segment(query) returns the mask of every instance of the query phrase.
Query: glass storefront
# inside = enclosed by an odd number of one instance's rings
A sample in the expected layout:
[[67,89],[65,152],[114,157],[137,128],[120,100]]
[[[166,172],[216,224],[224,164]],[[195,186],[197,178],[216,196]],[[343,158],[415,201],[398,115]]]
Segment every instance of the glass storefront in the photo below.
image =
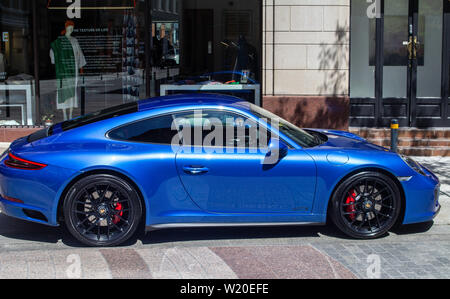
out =
[[352,0],[351,32],[350,93],[351,108],[350,126],[384,127],[390,123],[392,119],[398,119],[400,126],[417,127],[446,127],[450,125],[448,121],[448,101],[445,89],[447,78],[446,70],[450,59],[446,58],[449,47],[445,42],[450,31],[450,22],[444,22],[449,16],[449,0],[384,0],[380,6],[378,15],[371,15],[371,5],[364,0]]
[[404,46],[403,42],[408,40],[408,34],[409,0],[387,0],[385,3],[385,15],[384,20],[385,24],[383,33],[384,37],[384,45],[383,50],[384,54],[383,85],[383,96],[386,98],[407,98],[407,68],[409,64],[409,60],[407,48]]
[[[79,12],[79,18],[68,19],[68,9],[57,9],[61,7],[65,8],[64,1],[53,0],[48,3],[41,3],[37,11],[39,23],[38,27],[40,68],[40,99],[41,115],[44,120],[55,116],[57,121],[71,119],[82,114],[138,100],[146,96],[145,83],[145,10],[143,2],[125,1],[81,1],[82,8]],[[127,9],[118,9],[123,7]]]
[[0,3],[0,35],[1,40],[0,45],[0,125],[29,125],[33,124],[34,101],[33,88],[35,82],[34,77],[34,69],[31,21],[32,14],[31,5],[31,1],[18,1],[2,0]]
[[352,4],[351,26],[352,30],[351,35],[352,40],[351,47],[351,59],[350,84],[351,85],[350,94],[352,98],[375,98],[375,20],[371,19],[367,17],[367,2],[364,0],[354,0]]
[[155,0],[152,9],[152,67],[151,96],[182,93],[203,92],[218,92],[238,96],[256,104],[260,104],[261,37],[262,33],[260,13],[261,5],[259,0],[233,1],[189,0],[173,0],[167,1]]
[[150,1],[136,0],[1,0],[0,5],[0,32],[2,40],[0,46],[0,125],[35,125],[48,124],[74,118],[87,113],[145,98],[179,93],[212,92],[236,95],[255,103],[260,103],[261,44],[262,28],[261,12],[262,6],[260,0],[154,0]]

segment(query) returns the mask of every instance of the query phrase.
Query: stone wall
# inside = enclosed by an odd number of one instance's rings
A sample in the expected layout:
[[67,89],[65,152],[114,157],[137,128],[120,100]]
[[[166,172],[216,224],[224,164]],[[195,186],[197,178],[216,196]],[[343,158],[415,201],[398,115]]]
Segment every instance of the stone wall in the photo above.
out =
[[[336,111],[335,107],[339,106],[339,111],[343,108],[341,103],[348,103],[349,85],[349,60],[350,0],[264,0],[263,21],[264,25],[263,52],[263,83],[264,107],[273,111],[286,111],[287,107],[279,107],[286,104],[286,97],[291,105],[289,114],[282,115],[298,125],[320,127],[331,124],[335,128],[348,128],[348,115],[347,111],[338,117],[330,114]],[[309,103],[300,111],[309,115],[294,115],[291,111],[300,105],[305,106],[306,101],[316,101],[316,103]],[[312,121],[321,119],[323,122]],[[297,99],[301,104],[295,103]]]

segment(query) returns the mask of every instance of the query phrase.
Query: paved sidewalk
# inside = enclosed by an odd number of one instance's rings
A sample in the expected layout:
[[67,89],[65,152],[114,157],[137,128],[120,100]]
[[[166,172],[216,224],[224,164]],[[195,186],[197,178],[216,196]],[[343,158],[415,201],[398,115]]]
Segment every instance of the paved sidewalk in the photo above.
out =
[[332,226],[316,227],[220,228],[176,229],[156,231],[129,242],[125,247],[100,249],[96,248],[83,248],[69,235],[59,228],[51,228],[0,216],[0,278],[127,278],[212,279],[305,278],[450,278],[450,226],[425,224],[406,226],[395,230],[385,237],[378,239],[365,241],[348,239]]

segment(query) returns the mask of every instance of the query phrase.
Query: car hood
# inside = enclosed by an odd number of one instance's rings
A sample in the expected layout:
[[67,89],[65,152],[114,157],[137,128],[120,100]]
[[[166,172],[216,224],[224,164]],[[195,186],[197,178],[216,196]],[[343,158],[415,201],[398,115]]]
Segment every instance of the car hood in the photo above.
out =
[[323,134],[327,136],[328,140],[324,143],[319,146],[319,148],[324,148],[322,147],[331,148],[349,149],[364,150],[368,150],[388,152],[389,149],[370,143],[363,138],[355,134],[343,131],[334,130],[316,129],[308,129],[309,131],[318,132]]

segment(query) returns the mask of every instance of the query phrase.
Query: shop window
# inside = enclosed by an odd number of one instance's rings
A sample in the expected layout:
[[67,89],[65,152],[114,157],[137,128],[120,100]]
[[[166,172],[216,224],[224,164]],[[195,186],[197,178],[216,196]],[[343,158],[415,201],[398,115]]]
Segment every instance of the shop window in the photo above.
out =
[[152,11],[152,66],[152,88],[151,92],[152,96],[182,93],[209,92],[216,92],[238,96],[256,104],[260,104],[260,84],[261,36],[260,1],[256,0],[236,1],[221,0],[209,1],[183,0],[163,0],[163,3],[173,2],[174,11],[170,13],[161,13],[156,7]]
[[375,98],[375,52],[375,19],[368,18],[367,13],[367,9],[368,5],[366,0],[353,0],[352,3],[351,28],[351,59],[350,82],[350,96],[353,98]]
[[35,100],[33,91],[34,77],[32,54],[31,8],[30,1],[0,1],[0,125],[33,125],[33,104]]
[[145,82],[145,3],[141,1],[128,0],[104,1],[80,1],[80,10],[75,7],[71,8],[65,1],[52,0],[50,1],[39,1],[38,19],[40,20],[39,33],[40,46],[39,53],[41,61],[40,78],[40,111],[43,119],[52,122],[71,119],[78,116],[114,106],[136,101],[146,97]]
[[[231,94],[260,105],[261,49],[262,23],[261,16],[261,0],[154,0],[150,1],[138,0],[38,0],[0,1],[0,125],[36,125],[57,123],[111,107],[134,102],[144,98],[181,93],[210,92]],[[34,13],[37,26],[33,28]]]

